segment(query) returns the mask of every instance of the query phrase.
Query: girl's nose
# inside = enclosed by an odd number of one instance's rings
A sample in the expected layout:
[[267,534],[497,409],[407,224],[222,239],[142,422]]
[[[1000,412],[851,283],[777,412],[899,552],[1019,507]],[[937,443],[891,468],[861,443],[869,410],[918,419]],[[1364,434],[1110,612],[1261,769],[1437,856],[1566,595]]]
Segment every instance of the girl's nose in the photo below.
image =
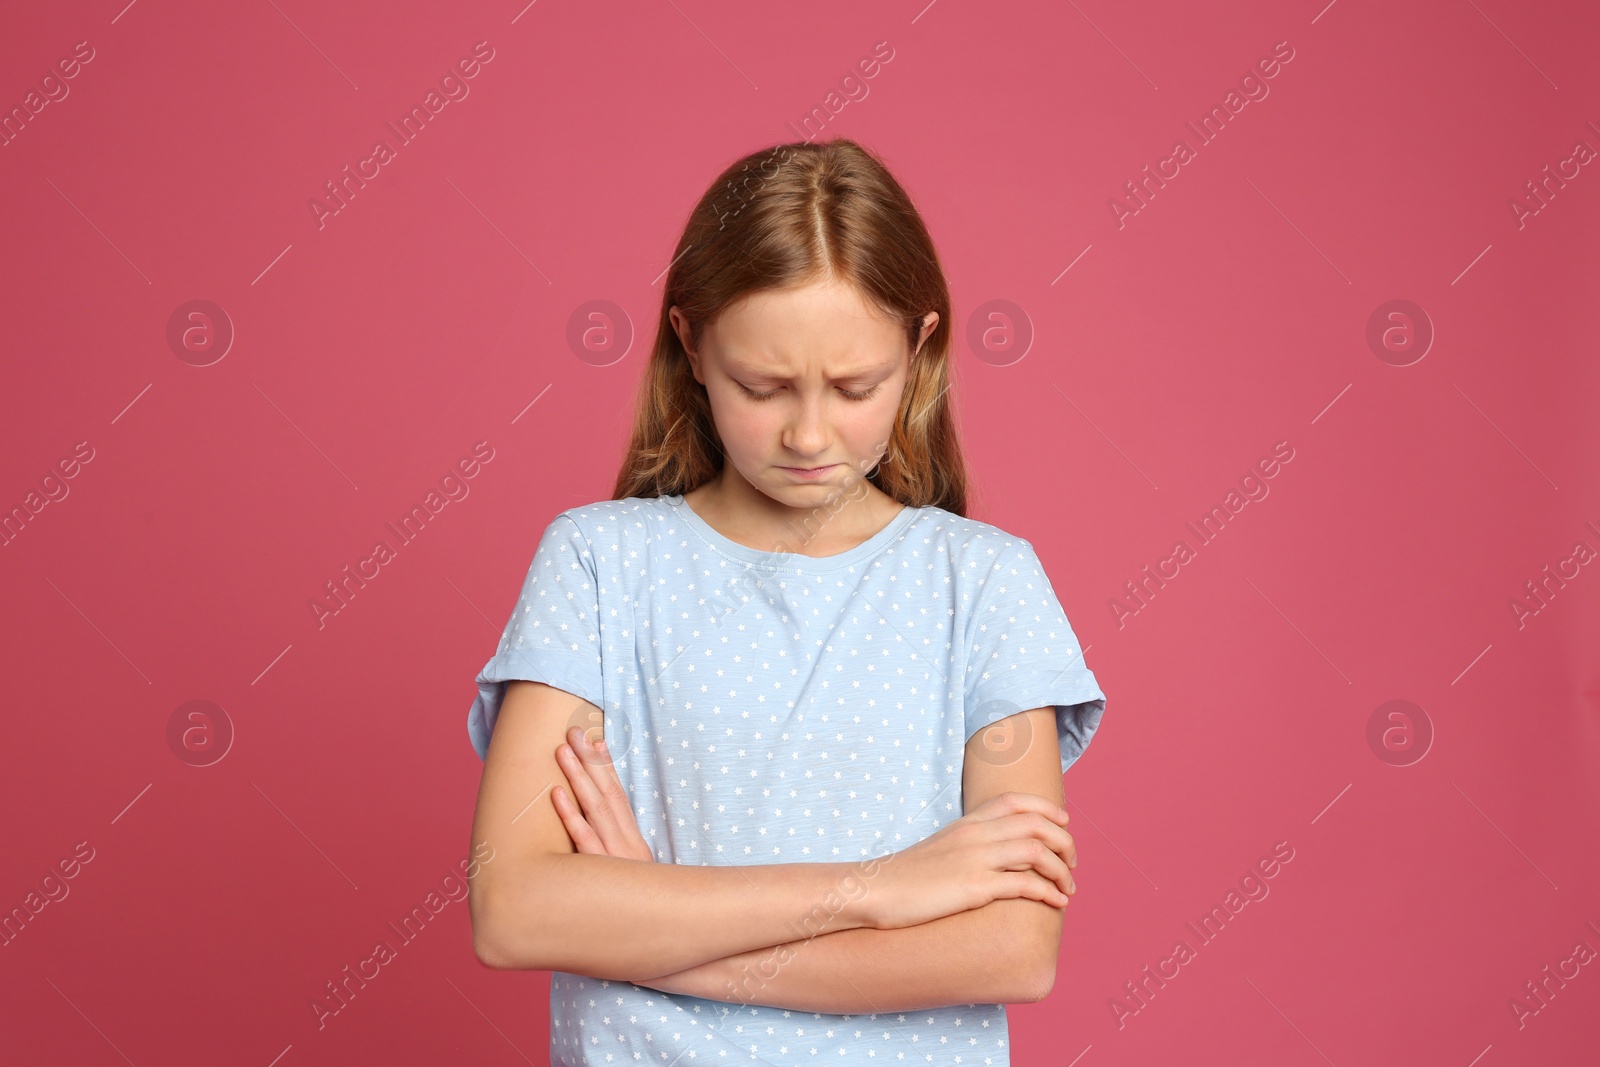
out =
[[795,409],[786,431],[785,446],[799,455],[816,455],[825,449],[828,443],[825,403],[814,397],[803,397]]

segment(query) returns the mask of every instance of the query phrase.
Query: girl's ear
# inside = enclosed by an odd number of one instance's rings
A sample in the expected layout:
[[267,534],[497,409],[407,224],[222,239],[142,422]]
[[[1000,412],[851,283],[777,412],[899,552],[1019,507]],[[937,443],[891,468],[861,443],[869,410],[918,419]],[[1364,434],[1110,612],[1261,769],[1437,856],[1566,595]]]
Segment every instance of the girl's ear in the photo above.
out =
[[699,354],[692,348],[690,326],[686,317],[676,305],[669,308],[669,317],[673,328],[687,357],[696,381],[703,385],[704,381],[699,364]]
[[923,317],[921,329],[913,356],[920,352],[921,348],[931,334],[937,327],[939,320],[939,314],[935,311],[931,311]]

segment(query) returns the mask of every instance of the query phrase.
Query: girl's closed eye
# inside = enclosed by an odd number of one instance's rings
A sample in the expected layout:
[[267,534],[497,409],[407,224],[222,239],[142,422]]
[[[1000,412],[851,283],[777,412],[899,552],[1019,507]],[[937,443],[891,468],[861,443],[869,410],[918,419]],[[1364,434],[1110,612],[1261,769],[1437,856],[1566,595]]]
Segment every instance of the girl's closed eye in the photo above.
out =
[[[840,390],[850,400],[864,401],[872,398],[878,391],[882,383],[864,391],[858,391]],[[742,384],[738,383],[741,390],[751,399],[759,401],[767,400],[776,396],[779,390],[775,389],[765,393],[757,393]]]

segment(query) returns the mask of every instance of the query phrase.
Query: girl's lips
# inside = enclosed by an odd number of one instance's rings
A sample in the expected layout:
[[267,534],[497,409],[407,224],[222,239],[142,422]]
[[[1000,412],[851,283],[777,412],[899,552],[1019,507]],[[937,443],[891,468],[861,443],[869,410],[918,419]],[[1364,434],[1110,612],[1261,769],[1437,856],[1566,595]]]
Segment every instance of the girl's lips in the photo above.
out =
[[779,468],[797,477],[805,479],[813,479],[823,475],[838,464],[830,464],[814,468],[781,467]]

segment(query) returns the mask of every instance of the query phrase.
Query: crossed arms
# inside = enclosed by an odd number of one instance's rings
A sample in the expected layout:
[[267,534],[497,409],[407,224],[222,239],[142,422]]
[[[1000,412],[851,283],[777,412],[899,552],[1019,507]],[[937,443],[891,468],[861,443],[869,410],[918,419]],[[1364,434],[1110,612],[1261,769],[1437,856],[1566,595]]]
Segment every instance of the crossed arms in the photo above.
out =
[[488,751],[472,832],[474,851],[489,843],[494,856],[469,883],[475,953],[491,968],[561,970],[713,999],[840,1014],[901,1011],[958,1004],[1031,1002],[1042,999],[1052,987],[1075,850],[1066,831],[1053,708],[1034,709],[1004,720],[1025,743],[997,758],[981,749],[984,731],[969,742],[962,787],[963,817],[908,850],[865,862],[706,866],[653,863],[608,759],[571,724],[599,721],[599,708],[540,682],[510,682]]

